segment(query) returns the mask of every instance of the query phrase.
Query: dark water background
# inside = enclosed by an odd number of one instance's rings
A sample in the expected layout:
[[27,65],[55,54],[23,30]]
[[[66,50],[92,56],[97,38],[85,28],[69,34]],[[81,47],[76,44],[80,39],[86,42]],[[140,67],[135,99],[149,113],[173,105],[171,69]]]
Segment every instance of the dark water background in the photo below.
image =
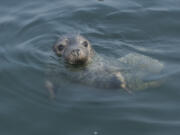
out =
[[[171,135],[180,135],[180,83],[180,4],[180,0],[109,0],[99,1],[93,0],[89,1],[81,0],[37,0],[0,0],[0,101],[0,134],[3,135]],[[113,58],[119,57],[130,52],[137,52],[157,59],[165,64],[167,70],[163,76],[170,79],[159,88],[154,88],[137,92],[131,95],[121,91],[102,90],[78,84],[74,84],[67,81],[59,89],[56,95],[56,100],[50,100],[48,93],[44,85],[46,68],[48,63],[48,59],[52,52],[51,48],[57,37],[72,32],[79,32],[90,40],[97,52]]]

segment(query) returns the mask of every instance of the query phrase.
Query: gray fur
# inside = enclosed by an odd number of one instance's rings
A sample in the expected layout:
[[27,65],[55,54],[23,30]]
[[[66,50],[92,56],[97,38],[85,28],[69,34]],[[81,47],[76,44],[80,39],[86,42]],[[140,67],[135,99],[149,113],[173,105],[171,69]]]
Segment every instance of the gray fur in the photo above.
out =
[[[91,45],[89,41],[83,37],[79,35],[74,35],[72,36],[66,36],[57,41],[53,48],[57,56],[59,56],[65,61],[64,65],[61,61],[60,65],[62,69],[58,71],[58,66],[55,66],[53,70],[51,67],[51,72],[56,70],[56,78],[58,78],[58,75],[64,76],[64,78],[68,78],[70,80],[81,83],[91,86],[105,88],[121,88],[130,92],[130,90],[136,89],[141,90],[150,87],[158,86],[161,82],[148,76],[160,74],[163,69],[164,65],[157,60],[154,59],[147,56],[141,55],[136,53],[132,53],[125,55],[127,56],[122,57],[115,61],[107,57],[101,56],[95,52]],[[79,54],[84,56],[80,57],[75,54],[76,60],[81,59],[85,60],[85,64],[77,67],[73,66],[79,64],[69,61],[72,50],[79,48],[83,52]],[[57,50],[59,44],[65,44],[65,48],[61,53]],[[88,41],[88,48],[82,46],[82,41]]]

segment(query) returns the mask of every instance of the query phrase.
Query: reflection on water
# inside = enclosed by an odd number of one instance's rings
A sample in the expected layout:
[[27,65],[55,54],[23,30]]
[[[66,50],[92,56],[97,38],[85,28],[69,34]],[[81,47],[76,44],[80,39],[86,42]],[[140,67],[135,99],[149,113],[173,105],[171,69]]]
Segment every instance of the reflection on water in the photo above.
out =
[[[0,112],[0,133],[9,135],[30,134],[78,134],[82,135],[87,134],[111,134],[115,135],[124,134],[161,134],[168,135],[171,133],[179,135],[180,117],[179,119],[180,107],[178,106],[179,100],[180,48],[179,46],[180,42],[179,37],[180,33],[179,16],[179,1],[175,0],[170,1],[166,0],[138,1],[126,0],[114,1],[107,0],[101,1],[94,0],[90,1],[77,0],[73,1],[55,0],[51,2],[46,0],[44,1],[10,1],[2,1],[0,7],[0,31],[1,29],[0,39],[0,102],[1,107]],[[65,69],[60,59],[54,56],[52,50],[52,46],[56,41],[58,37],[71,32],[78,32],[89,39],[97,53],[113,59],[119,58],[129,53],[137,53],[154,58],[165,64],[165,70],[160,78],[167,78],[168,81],[158,88],[152,88],[142,91],[138,91],[130,95],[124,91],[116,90],[107,90],[91,87],[80,83],[76,83],[57,75],[55,80],[60,84],[55,89],[56,100],[49,100],[49,94],[45,86],[47,71],[49,64],[55,68],[60,67],[59,70]]]

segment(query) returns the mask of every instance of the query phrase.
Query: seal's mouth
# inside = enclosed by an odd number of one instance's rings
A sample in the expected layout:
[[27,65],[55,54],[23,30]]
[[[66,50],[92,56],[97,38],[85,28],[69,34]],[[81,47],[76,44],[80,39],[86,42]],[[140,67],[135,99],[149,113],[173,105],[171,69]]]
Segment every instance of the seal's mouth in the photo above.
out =
[[73,65],[85,65],[87,63],[87,59],[85,57],[84,59],[74,58],[72,59],[68,58],[67,60],[66,58],[66,63]]

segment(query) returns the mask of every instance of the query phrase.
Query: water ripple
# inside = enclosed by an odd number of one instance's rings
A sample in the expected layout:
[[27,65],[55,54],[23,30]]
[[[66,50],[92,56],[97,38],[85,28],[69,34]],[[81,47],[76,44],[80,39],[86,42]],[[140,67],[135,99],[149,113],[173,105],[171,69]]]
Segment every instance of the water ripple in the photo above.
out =
[[[24,133],[24,125],[29,128],[28,132],[34,134],[35,130],[41,134],[42,128],[46,133],[46,129],[53,134],[58,129],[64,129],[61,134],[67,134],[66,129],[71,134],[77,134],[77,130],[81,135],[83,130],[83,134],[87,134],[87,127],[91,130],[98,129],[102,129],[102,134],[121,134],[147,133],[147,128],[149,134],[156,134],[168,130],[167,134],[172,133],[170,129],[179,129],[180,122],[178,117],[180,110],[178,106],[179,100],[179,81],[180,69],[179,24],[179,2],[175,0],[171,1],[166,0],[150,1],[134,1],[130,0],[112,1],[105,0],[100,2],[95,0],[91,1],[87,1],[81,0],[68,2],[64,0],[60,1],[50,1],[18,1],[8,2],[2,1],[0,7],[0,29],[2,33],[0,36],[0,71],[1,107],[0,111],[2,118],[0,131],[5,131],[5,129],[10,129],[9,123],[16,123],[13,127],[17,133]],[[144,91],[136,92],[130,95],[123,91],[113,90],[105,90],[91,87],[81,84],[75,83],[56,74],[56,80],[59,85],[55,92],[57,98],[53,100],[49,99],[49,94],[45,86],[45,82],[52,77],[51,72],[63,72],[64,68],[59,58],[56,57],[52,50],[52,46],[59,37],[65,34],[77,32],[88,38],[97,52],[103,56],[109,57],[114,60],[127,54],[136,52],[156,59],[164,63],[165,69],[162,74],[156,77],[167,79],[166,83],[158,88],[150,88]],[[144,128],[144,133],[139,130]]]

